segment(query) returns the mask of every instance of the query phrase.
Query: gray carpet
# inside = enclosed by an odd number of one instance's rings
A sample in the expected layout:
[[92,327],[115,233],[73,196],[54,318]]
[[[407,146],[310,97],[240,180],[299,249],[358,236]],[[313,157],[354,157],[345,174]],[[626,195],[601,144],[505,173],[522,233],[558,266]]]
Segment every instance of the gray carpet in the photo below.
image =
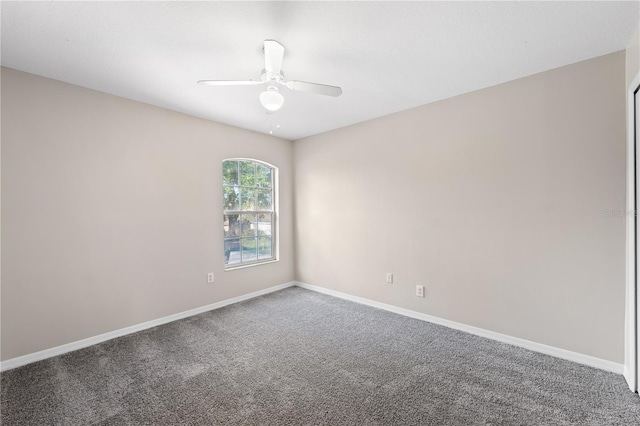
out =
[[630,392],[620,376],[376,309],[297,288],[292,288],[124,337],[13,370],[1,374],[1,425],[216,425],[221,424],[288,425],[640,425],[640,397]]

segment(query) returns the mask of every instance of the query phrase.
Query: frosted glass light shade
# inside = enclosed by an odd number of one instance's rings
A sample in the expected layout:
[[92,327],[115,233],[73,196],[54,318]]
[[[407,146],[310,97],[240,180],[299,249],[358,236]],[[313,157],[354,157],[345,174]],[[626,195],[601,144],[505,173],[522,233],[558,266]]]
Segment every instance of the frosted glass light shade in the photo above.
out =
[[284,102],[284,97],[274,88],[269,88],[269,89],[261,93],[259,97],[260,101],[262,105],[266,110],[270,112],[274,112],[281,108]]

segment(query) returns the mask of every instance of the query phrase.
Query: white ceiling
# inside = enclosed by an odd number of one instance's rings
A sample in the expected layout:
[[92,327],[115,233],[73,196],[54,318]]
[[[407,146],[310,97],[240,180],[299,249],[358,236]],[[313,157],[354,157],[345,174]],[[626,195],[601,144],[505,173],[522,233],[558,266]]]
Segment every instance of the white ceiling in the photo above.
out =
[[[274,135],[294,140],[597,56],[624,49],[640,17],[638,2],[343,2],[333,3],[311,2],[1,2],[1,64],[9,67],[266,134],[272,125],[280,124]],[[208,87],[195,84],[200,79],[259,79],[263,64],[262,45],[264,39],[274,39],[286,46],[283,68],[286,78],[342,86],[344,95],[334,98],[283,89],[285,104],[277,114],[266,115],[257,98],[263,86]]]

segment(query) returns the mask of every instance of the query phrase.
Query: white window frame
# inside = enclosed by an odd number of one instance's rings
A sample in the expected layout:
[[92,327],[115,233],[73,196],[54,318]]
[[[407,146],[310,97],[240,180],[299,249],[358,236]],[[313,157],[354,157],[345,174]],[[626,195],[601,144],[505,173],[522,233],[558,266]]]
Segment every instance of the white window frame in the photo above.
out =
[[[278,168],[273,165],[263,161],[251,158],[228,158],[223,160],[221,174],[222,179],[223,201],[223,249],[225,252],[225,271],[255,266],[278,261],[278,204]],[[224,217],[228,215],[239,215],[245,213],[262,214],[271,214],[271,257],[267,258],[259,259],[259,250],[256,246],[256,260],[242,262],[242,256],[240,262],[231,264],[227,263],[226,252],[226,242],[237,239],[240,244],[240,249],[242,253],[242,239],[247,237],[225,237],[225,228]],[[248,162],[267,167],[271,170],[271,194],[272,206],[271,210],[258,209],[256,204],[253,210],[242,210],[241,199],[239,202],[239,210],[225,210],[224,197],[224,191],[225,187],[232,187],[256,189],[267,189],[256,185],[250,186],[241,185],[240,162]],[[224,163],[228,161],[238,162],[238,185],[229,185],[224,182]],[[256,241],[258,240],[258,236],[256,236]]]

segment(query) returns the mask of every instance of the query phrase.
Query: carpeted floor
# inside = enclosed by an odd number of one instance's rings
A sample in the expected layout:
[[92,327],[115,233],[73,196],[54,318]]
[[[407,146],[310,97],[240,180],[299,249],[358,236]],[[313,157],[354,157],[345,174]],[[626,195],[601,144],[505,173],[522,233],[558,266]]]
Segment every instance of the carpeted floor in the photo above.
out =
[[332,297],[297,288],[292,288],[124,337],[13,370],[1,374],[1,425],[216,425],[221,424],[288,425],[640,425],[640,397],[630,392],[621,376]]

